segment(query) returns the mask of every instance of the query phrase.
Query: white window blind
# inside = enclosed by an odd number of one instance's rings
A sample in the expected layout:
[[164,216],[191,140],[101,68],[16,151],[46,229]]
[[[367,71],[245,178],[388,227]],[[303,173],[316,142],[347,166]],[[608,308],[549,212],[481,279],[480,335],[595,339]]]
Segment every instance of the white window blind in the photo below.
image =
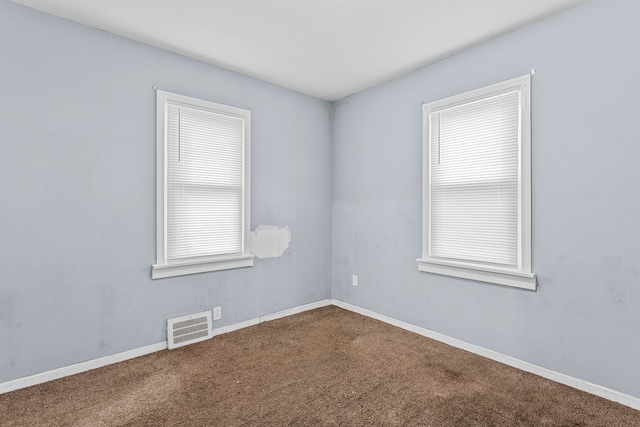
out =
[[243,220],[243,207],[244,175],[243,170],[244,124],[242,119],[169,103],[167,135],[168,140],[167,215],[167,261],[223,254],[242,253],[244,249]]
[[527,75],[423,105],[424,146],[423,245],[422,258],[418,259],[419,270],[434,273],[530,289],[536,289],[536,277],[531,271],[531,241],[530,76]]
[[157,260],[152,269],[152,278],[156,278],[251,266],[254,260],[249,247],[250,211],[250,111],[158,90],[157,105]]
[[518,181],[519,159],[519,91],[513,91],[430,113],[430,232],[430,256],[503,265],[514,267],[518,266]]

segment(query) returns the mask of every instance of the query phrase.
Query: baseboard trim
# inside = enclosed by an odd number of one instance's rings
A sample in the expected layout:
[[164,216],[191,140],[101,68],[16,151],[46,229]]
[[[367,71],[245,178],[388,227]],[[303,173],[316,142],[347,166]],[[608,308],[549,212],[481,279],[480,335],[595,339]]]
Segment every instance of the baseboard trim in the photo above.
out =
[[[338,300],[326,299],[320,301],[280,311],[222,327],[213,329],[211,337],[220,335],[262,323],[330,305],[336,306],[424,336],[522,370],[630,407],[640,411],[640,398],[629,395],[595,384],[579,379],[491,350],[406,322]],[[167,341],[119,353],[5,382],[0,384],[0,394],[6,393],[83,372],[142,356],[159,351],[167,349]]]
[[640,411],[640,398],[625,394],[612,389],[573,377],[494,351],[421,327],[338,300],[331,300],[332,305],[345,309],[421,335],[493,360],[554,381],[624,405]]
[[311,310],[331,305],[333,300],[327,299],[320,301],[284,310],[274,313],[268,314],[241,322],[217,328],[213,328],[211,336],[216,336],[231,332],[265,322],[289,316]]
[[166,349],[167,349],[167,341],[150,345],[115,354],[60,368],[5,382],[0,384],[0,394],[9,392],[69,376],[138,357]]
[[[13,380],[4,383],[0,383],[0,394],[6,393],[72,375],[84,372],[112,364],[135,358],[159,351],[167,349],[167,341],[95,359]],[[259,317],[234,324],[218,328],[212,330],[211,337],[219,335],[280,318],[326,306],[331,305],[331,300],[328,299],[265,315]]]

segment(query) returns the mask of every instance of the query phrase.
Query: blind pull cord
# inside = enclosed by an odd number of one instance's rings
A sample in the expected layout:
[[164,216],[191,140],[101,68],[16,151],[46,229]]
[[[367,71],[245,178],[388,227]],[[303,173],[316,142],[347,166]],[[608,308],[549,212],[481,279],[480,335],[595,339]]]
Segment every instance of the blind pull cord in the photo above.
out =
[[441,124],[440,117],[441,117],[439,112],[438,115],[438,164],[439,166],[441,162],[440,157],[441,147],[440,134]]

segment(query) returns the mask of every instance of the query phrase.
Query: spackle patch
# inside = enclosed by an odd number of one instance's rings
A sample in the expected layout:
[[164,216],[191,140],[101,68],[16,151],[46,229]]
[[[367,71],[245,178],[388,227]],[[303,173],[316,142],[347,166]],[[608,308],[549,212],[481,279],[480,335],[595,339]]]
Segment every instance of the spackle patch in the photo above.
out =
[[261,225],[252,232],[252,253],[258,258],[264,258],[281,257],[289,246],[291,239],[291,234],[289,228],[269,225]]

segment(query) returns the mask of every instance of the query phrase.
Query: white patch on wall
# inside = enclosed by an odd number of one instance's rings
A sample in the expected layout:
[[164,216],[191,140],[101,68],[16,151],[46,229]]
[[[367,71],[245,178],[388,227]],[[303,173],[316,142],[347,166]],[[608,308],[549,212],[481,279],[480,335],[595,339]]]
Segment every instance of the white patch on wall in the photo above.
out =
[[252,232],[252,253],[258,258],[269,258],[282,256],[289,246],[291,239],[291,234],[289,228],[269,225],[261,225]]

